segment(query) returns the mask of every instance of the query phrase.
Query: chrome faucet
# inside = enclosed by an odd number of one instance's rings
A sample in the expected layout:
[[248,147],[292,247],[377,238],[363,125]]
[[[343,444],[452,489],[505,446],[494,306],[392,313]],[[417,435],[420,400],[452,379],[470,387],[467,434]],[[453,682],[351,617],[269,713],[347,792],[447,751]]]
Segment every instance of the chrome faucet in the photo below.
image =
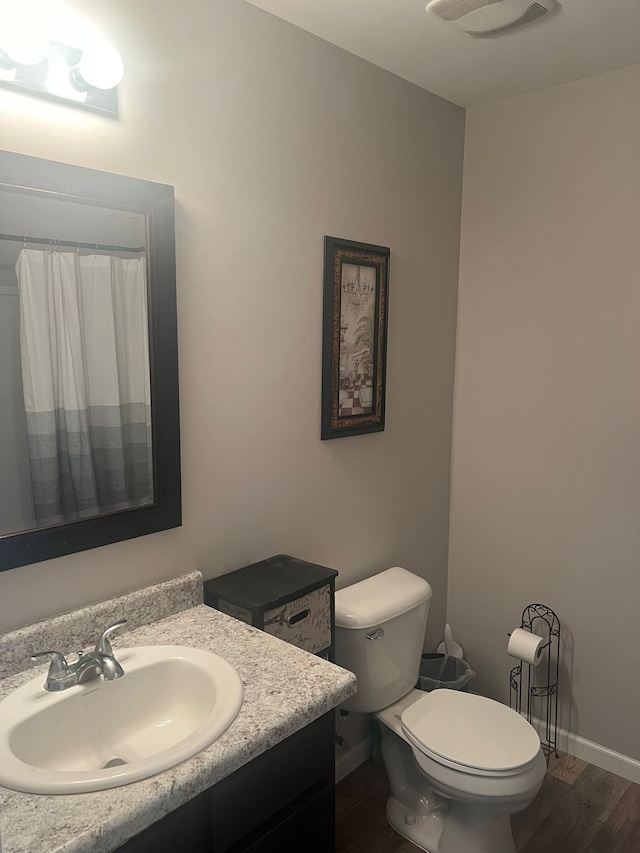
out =
[[73,686],[87,682],[101,675],[106,682],[117,679],[124,675],[124,671],[114,655],[110,640],[111,633],[126,624],[126,620],[121,620],[105,630],[92,651],[85,653],[79,652],[77,661],[69,664],[64,655],[56,651],[45,651],[31,655],[31,660],[36,660],[42,657],[50,657],[51,661],[46,681],[44,685],[45,690],[52,692],[65,690]]

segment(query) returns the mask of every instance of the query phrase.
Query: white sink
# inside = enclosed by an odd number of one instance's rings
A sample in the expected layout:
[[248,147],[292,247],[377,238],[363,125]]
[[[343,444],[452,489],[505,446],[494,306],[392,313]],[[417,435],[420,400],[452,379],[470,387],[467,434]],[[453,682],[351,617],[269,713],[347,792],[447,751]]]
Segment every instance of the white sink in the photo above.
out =
[[16,690],[0,703],[0,784],[18,791],[40,794],[63,794],[96,791],[123,785],[146,778],[176,765],[207,747],[230,726],[242,705],[243,689],[239,675],[230,663],[214,653],[182,646],[150,646],[116,650],[116,656],[126,674],[115,681],[105,681],[100,677],[60,692],[47,692],[44,688],[44,673]]

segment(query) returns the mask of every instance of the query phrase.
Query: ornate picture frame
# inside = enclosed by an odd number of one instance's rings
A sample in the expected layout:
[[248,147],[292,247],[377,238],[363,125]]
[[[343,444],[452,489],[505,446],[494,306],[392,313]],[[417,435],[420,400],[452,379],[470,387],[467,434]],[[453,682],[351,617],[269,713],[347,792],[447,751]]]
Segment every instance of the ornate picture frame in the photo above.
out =
[[384,431],[385,421],[386,358],[390,248],[325,236],[323,335],[322,420],[321,439],[325,440],[352,435]]

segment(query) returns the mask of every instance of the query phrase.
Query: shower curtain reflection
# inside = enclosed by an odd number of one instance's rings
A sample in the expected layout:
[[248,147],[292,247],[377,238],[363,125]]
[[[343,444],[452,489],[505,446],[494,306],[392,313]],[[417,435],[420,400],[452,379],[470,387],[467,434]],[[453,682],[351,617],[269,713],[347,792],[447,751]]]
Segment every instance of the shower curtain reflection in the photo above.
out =
[[58,523],[149,504],[154,501],[151,424],[146,271],[144,258],[127,259],[103,254],[82,255],[57,249],[25,249],[21,251],[16,267],[20,294],[22,371],[35,516],[38,525]]

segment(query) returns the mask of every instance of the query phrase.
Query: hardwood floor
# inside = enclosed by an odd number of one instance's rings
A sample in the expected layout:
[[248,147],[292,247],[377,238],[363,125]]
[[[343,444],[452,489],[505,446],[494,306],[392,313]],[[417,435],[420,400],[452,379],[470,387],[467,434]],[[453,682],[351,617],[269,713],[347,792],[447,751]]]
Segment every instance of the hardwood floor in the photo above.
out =
[[[567,755],[549,761],[549,769],[541,790],[536,799],[528,809],[513,817],[512,822],[517,853],[640,853],[640,786]],[[382,765],[369,760],[336,786],[336,853],[417,853],[418,848],[394,832],[385,819],[385,804],[388,794],[387,777]]]

